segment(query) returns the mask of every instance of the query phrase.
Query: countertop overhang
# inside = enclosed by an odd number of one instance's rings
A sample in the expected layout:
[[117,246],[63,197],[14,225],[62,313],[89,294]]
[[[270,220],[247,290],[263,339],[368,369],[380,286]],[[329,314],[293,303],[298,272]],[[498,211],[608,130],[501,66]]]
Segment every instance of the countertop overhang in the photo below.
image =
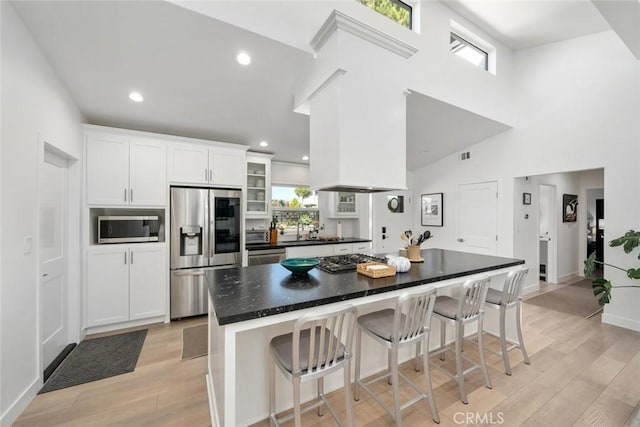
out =
[[409,271],[390,277],[375,279],[353,272],[331,274],[314,268],[306,277],[296,277],[279,264],[272,264],[211,270],[206,273],[207,282],[217,321],[220,326],[278,314],[396,290],[511,267],[524,264],[524,260],[438,249],[427,249],[421,251],[424,263],[414,263]]
[[268,243],[247,244],[245,247],[249,251],[275,249],[285,249],[288,247],[311,246],[322,245],[332,245],[341,244],[358,243],[371,242],[371,239],[357,238],[346,238],[339,240],[310,240],[288,241],[284,241],[273,245]]

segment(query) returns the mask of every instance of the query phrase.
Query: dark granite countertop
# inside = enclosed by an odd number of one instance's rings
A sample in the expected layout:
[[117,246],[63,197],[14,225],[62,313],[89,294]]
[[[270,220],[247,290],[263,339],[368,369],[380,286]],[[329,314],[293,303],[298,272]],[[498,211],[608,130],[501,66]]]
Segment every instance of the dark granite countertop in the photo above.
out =
[[292,276],[281,264],[272,264],[211,270],[206,273],[209,290],[219,325],[223,325],[336,302],[423,284],[446,280],[523,264],[523,260],[437,249],[427,249],[421,251],[424,263],[414,263],[409,271],[390,277],[375,279],[353,272],[330,274],[317,269],[311,270],[307,277],[300,278]]
[[345,244],[354,243],[371,242],[371,239],[357,238],[342,238],[344,239],[331,241],[323,240],[311,240],[289,241],[283,241],[274,245],[267,243],[247,244],[245,248],[249,251],[257,250],[280,249],[291,247],[305,246],[322,245],[326,245]]

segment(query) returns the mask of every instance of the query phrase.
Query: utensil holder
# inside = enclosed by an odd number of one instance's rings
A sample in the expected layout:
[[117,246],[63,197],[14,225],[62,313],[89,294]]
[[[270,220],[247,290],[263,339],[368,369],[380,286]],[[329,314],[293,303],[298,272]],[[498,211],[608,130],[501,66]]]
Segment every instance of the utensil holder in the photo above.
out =
[[414,245],[409,245],[407,248],[408,258],[411,259],[421,259],[420,246]]

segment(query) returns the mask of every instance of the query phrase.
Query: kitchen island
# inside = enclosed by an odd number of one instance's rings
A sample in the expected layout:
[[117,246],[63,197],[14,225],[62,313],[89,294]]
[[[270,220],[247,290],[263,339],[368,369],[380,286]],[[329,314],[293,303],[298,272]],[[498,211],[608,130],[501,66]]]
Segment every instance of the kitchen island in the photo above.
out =
[[[306,277],[295,277],[278,264],[274,264],[207,271],[209,291],[209,372],[207,379],[212,425],[217,426],[247,425],[268,418],[267,383],[269,340],[273,337],[291,331],[293,322],[311,308],[325,305],[350,303],[358,307],[359,315],[388,307],[404,288],[434,284],[440,293],[447,294],[452,286],[472,277],[487,274],[498,278],[524,262],[521,260],[436,249],[422,250],[424,262],[414,264],[408,272],[389,277],[374,279],[352,272],[332,274],[315,269]],[[367,355],[362,364],[363,377],[386,368],[386,353],[363,339],[363,352]],[[277,411],[292,407],[291,386],[277,374]],[[327,391],[342,387],[341,375],[328,377],[325,383]],[[302,401],[310,400],[314,395],[312,384],[302,390]],[[408,360],[411,356],[409,349],[401,355],[401,360]]]

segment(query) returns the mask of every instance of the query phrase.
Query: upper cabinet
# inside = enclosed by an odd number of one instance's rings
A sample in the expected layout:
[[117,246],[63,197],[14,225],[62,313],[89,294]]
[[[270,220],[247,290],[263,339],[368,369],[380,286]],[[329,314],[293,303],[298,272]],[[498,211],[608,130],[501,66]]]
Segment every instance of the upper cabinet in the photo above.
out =
[[121,206],[125,205],[142,206],[166,206],[166,145],[162,142],[147,138],[135,137],[122,134],[96,133],[87,133],[86,169],[87,173],[87,203],[91,205]]
[[359,218],[359,194],[354,192],[329,192],[329,218]]
[[215,147],[211,148],[199,144],[177,143],[171,145],[169,149],[169,166],[170,182],[175,183],[198,184],[240,188],[244,186],[245,176],[245,153],[246,147],[239,146],[239,149]]
[[249,218],[271,218],[271,161],[272,155],[257,153],[247,153],[246,177],[247,195],[246,216]]

